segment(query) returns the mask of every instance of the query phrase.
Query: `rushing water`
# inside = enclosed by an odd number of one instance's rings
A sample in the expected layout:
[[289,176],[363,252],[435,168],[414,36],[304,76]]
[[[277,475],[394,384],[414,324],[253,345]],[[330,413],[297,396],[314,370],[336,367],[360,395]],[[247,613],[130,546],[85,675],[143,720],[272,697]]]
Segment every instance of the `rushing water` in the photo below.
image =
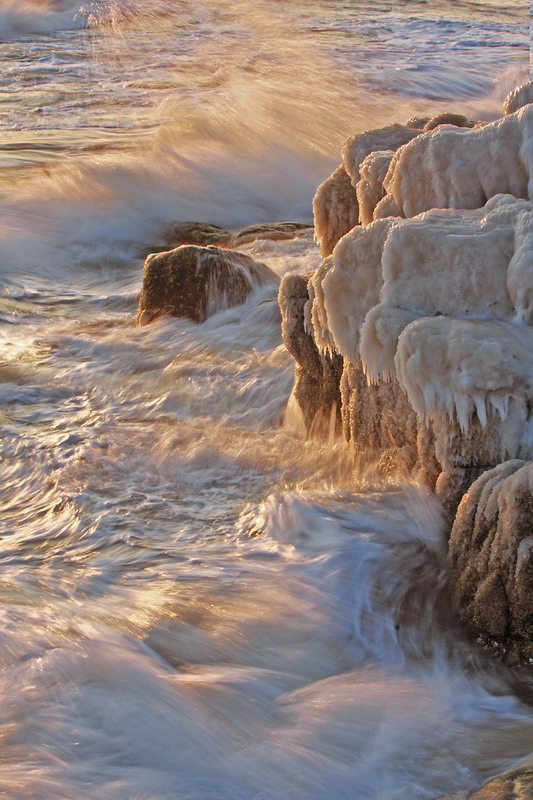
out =
[[[504,671],[467,644],[447,600],[445,549],[438,506],[420,487],[354,473],[342,442],[304,440],[286,408],[292,382],[292,361],[282,346],[276,298],[263,289],[239,308],[219,313],[202,325],[169,318],[140,329],[133,326],[144,254],[159,243],[168,223],[191,219],[237,228],[254,222],[291,218],[309,221],[313,189],[337,165],[342,139],[358,130],[448,108],[483,120],[497,117],[505,92],[528,76],[528,10],[514,0],[280,1],[272,0],[102,0],[83,7],[74,0],[0,0],[0,272],[2,537],[0,541],[0,796],[74,800],[419,800],[478,784],[491,775],[533,755],[533,716],[527,679]],[[243,248],[279,272],[313,270],[320,260],[310,237],[286,243],[258,242]]]

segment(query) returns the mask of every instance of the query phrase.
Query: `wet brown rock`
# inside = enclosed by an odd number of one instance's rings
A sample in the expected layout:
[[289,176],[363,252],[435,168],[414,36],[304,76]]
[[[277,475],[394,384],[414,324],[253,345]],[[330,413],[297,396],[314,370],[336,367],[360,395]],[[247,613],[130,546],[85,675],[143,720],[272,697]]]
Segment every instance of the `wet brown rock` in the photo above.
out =
[[414,412],[410,405],[406,395],[397,381],[383,382],[378,385],[368,383],[360,363],[354,365],[349,360],[345,360],[341,382],[342,416],[344,436],[352,445],[356,457],[360,456],[364,460],[373,459],[384,468],[385,473],[399,469],[411,470],[414,466],[417,453],[418,423]]
[[482,643],[493,649],[509,664],[530,663],[533,653],[533,462],[513,460],[504,462],[482,474],[472,485],[460,503],[450,537],[449,552],[452,586],[458,607],[465,622]]
[[423,130],[425,125],[430,121],[430,117],[426,116],[416,116],[409,119],[406,123],[406,127],[419,130]]
[[137,323],[142,325],[150,322],[165,314],[187,318],[195,322],[201,322],[217,311],[243,303],[254,287],[269,284],[277,288],[279,277],[266,266],[241,253],[210,246],[183,245],[170,251],[149,255],[145,261],[143,285],[138,310]]

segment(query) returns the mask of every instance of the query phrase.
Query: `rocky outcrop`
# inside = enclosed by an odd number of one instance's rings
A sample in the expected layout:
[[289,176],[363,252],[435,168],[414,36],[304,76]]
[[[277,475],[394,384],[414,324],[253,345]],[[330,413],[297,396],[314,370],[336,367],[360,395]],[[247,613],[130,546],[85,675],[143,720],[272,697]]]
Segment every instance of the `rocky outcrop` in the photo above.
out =
[[184,245],[170,251],[149,255],[145,262],[143,284],[138,309],[137,324],[144,325],[165,314],[186,318],[199,323],[217,311],[243,303],[254,288],[269,284],[276,289],[279,283],[279,277],[263,264],[256,262],[245,254],[212,246],[202,247],[191,245]]
[[401,462],[411,464],[437,492],[451,515],[469,484],[484,470],[512,457],[533,458],[533,450],[528,431],[531,423],[530,399],[533,395],[533,285],[530,262],[533,203],[505,195],[494,197],[483,209],[467,211],[433,210],[411,219],[388,218],[352,229],[308,281],[307,327],[320,354],[344,357],[342,415],[345,435],[357,450],[398,447],[402,451]]
[[[340,395],[342,429],[356,459],[371,459],[385,471],[405,469],[418,476],[441,500],[451,528],[461,497],[450,546],[453,587],[464,621],[480,640],[493,647],[511,664],[533,659],[533,540],[530,534],[533,484],[533,418],[533,103],[513,110],[532,96],[529,84],[511,95],[506,104],[507,115],[492,123],[476,123],[458,115],[446,114],[360,135],[346,142],[343,164],[318,190],[314,202],[317,235],[327,256],[313,276],[285,278],[280,296],[286,345],[297,361],[295,397],[308,421]],[[357,211],[360,222],[335,241]]]
[[430,131],[441,125],[452,125],[458,127],[466,127],[470,128],[475,126],[477,124],[474,120],[469,120],[463,115],[451,112],[442,112],[427,121],[423,127],[423,131]]
[[490,780],[477,790],[455,792],[451,794],[437,798],[437,800],[533,800],[533,767],[523,767],[522,768],[504,773]]
[[464,620],[484,644],[496,649],[509,664],[530,662],[533,658],[533,463],[513,459],[485,472],[474,482],[460,503],[452,530],[449,546],[449,558],[455,595]]
[[282,332],[284,343],[296,362],[293,396],[301,409],[307,430],[319,433],[330,429],[331,425],[335,426],[340,414],[340,393],[339,386],[342,367],[342,358],[337,355],[320,354],[312,337],[306,327],[306,307],[309,303],[308,284],[308,275],[288,275],[281,282],[278,300],[282,316]]

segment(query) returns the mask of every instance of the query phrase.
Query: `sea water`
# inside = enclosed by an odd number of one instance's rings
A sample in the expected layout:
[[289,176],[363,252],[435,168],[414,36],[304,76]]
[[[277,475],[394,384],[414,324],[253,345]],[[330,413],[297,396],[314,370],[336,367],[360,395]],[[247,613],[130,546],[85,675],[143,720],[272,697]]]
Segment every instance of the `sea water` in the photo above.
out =
[[[276,295],[262,288],[242,306],[218,313],[201,325],[167,317],[140,329],[134,326],[144,255],[163,243],[168,226],[180,220],[204,221],[236,229],[250,223],[289,219],[310,222],[313,190],[339,164],[341,144],[349,134],[419,115],[451,110],[485,121],[498,117],[506,92],[528,78],[528,16],[525,4],[511,0],[369,0],[294,0],[101,0],[83,5],[73,0],[1,0],[0,5],[0,393],[2,520],[0,547],[0,796],[53,800],[419,800],[478,785],[493,774],[533,758],[532,687],[526,675],[505,670],[467,641],[449,602],[443,522],[436,501],[420,486],[354,469],[342,440],[306,438],[286,407],[293,383],[293,362],[282,345]],[[280,274],[310,271],[321,262],[311,234],[287,242],[257,241],[242,249]]]

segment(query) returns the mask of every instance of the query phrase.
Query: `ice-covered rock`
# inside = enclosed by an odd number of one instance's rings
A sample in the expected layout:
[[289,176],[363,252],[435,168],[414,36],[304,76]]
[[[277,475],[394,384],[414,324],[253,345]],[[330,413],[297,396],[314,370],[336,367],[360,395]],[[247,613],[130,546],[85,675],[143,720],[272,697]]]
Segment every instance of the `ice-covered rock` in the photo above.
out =
[[360,178],[356,185],[356,194],[359,207],[359,221],[364,225],[371,223],[374,217],[374,211],[379,202],[384,198],[386,193],[383,184],[394,154],[392,150],[375,151],[366,156],[359,167]]
[[462,115],[448,112],[443,112],[432,118],[413,118],[406,125],[396,124],[358,134],[348,139],[343,148],[343,162],[331,176],[318,187],[313,202],[315,234],[323,256],[329,255],[340,238],[359,223],[366,224],[372,222],[375,207],[379,206],[378,218],[397,214],[404,216],[400,207],[392,196],[384,203],[380,203],[387,193],[384,183],[395,152],[420,135],[422,131],[430,131],[444,125],[466,128],[474,127],[475,123]]
[[[402,459],[427,477],[452,513],[463,492],[481,471],[511,457],[533,458],[530,405],[533,392],[533,328],[531,322],[533,267],[533,203],[506,194],[492,197],[481,210],[434,209],[409,219],[388,218],[352,228],[309,280],[306,324],[320,353],[341,356],[346,363],[342,386],[342,411],[346,438],[374,449],[396,447],[418,455]],[[386,423],[369,423],[369,407],[382,418],[387,407]]]
[[342,163],[318,188],[313,199],[313,208],[315,231],[315,236],[320,245],[321,255],[325,257],[331,253],[335,245],[343,235],[353,228],[359,222],[359,210],[355,188]]
[[[533,658],[533,540],[530,534],[533,501],[533,417],[533,104],[521,106],[532,90],[523,86],[507,102],[508,115],[487,125],[450,114],[356,136],[345,146],[343,166],[316,192],[314,209],[324,253],[334,248],[283,313],[298,323],[285,339],[298,362],[297,377],[304,366],[315,382],[297,395],[304,415],[321,391],[322,359],[342,359],[340,386],[342,429],[356,457],[368,454],[385,469],[407,467],[435,491],[451,521],[466,491],[454,528],[451,556],[458,597],[467,623],[486,641],[494,642],[513,659]],[[353,214],[356,203],[359,221],[334,244],[335,236],[350,223],[346,208]],[[334,200],[344,192],[351,205]],[[347,187],[357,190],[355,202]]]
[[[315,224],[315,236],[320,245],[322,256],[329,255],[340,238],[354,227],[360,220],[359,204],[356,192],[357,185],[361,178],[360,166],[371,153],[378,151],[393,151],[420,134],[419,129],[398,124],[394,124],[385,128],[364,132],[348,139],[343,148],[343,162],[331,176],[319,186],[313,200],[313,209]],[[365,183],[372,183],[372,195],[376,190],[376,177],[383,164],[374,165],[373,174],[370,179],[368,172],[370,165],[366,165]],[[370,200],[364,204],[367,217]],[[366,197],[366,191],[362,186],[360,193]]]
[[473,484],[460,503],[450,537],[449,556],[454,593],[463,618],[484,644],[497,649],[508,663],[530,662],[533,658],[533,461],[510,460],[484,473]]
[[379,296],[383,283],[381,262],[384,245],[393,224],[392,220],[386,219],[375,222],[367,228],[356,226],[338,242],[331,259],[326,259],[310,280],[309,290],[312,303],[310,318],[315,341],[322,352],[337,352],[355,362],[358,357],[360,328],[369,309],[379,302]]
[[191,245],[184,245],[169,251],[149,255],[145,261],[143,284],[138,309],[137,324],[146,324],[164,314],[187,318],[195,322],[201,322],[217,311],[243,303],[254,288],[269,284],[275,289],[279,283],[279,277],[264,264],[256,262],[245,254],[212,246],[202,247]]
[[504,102],[503,110],[506,115],[511,114],[528,104],[533,103],[533,80],[521,86],[516,88],[508,94]]
[[396,123],[385,127],[364,132],[356,135],[348,139],[343,146],[343,161],[346,172],[350,177],[354,187],[360,179],[360,166],[364,159],[372,152],[389,150],[394,151],[420,134],[420,130],[406,125]]
[[306,307],[309,302],[308,285],[309,275],[286,275],[281,283],[278,300],[282,316],[282,332],[284,343],[296,362],[295,381],[293,396],[301,409],[306,429],[319,433],[335,426],[340,414],[340,402],[339,385],[342,368],[342,358],[336,354],[329,355],[319,353],[313,338],[306,327],[305,320]]

